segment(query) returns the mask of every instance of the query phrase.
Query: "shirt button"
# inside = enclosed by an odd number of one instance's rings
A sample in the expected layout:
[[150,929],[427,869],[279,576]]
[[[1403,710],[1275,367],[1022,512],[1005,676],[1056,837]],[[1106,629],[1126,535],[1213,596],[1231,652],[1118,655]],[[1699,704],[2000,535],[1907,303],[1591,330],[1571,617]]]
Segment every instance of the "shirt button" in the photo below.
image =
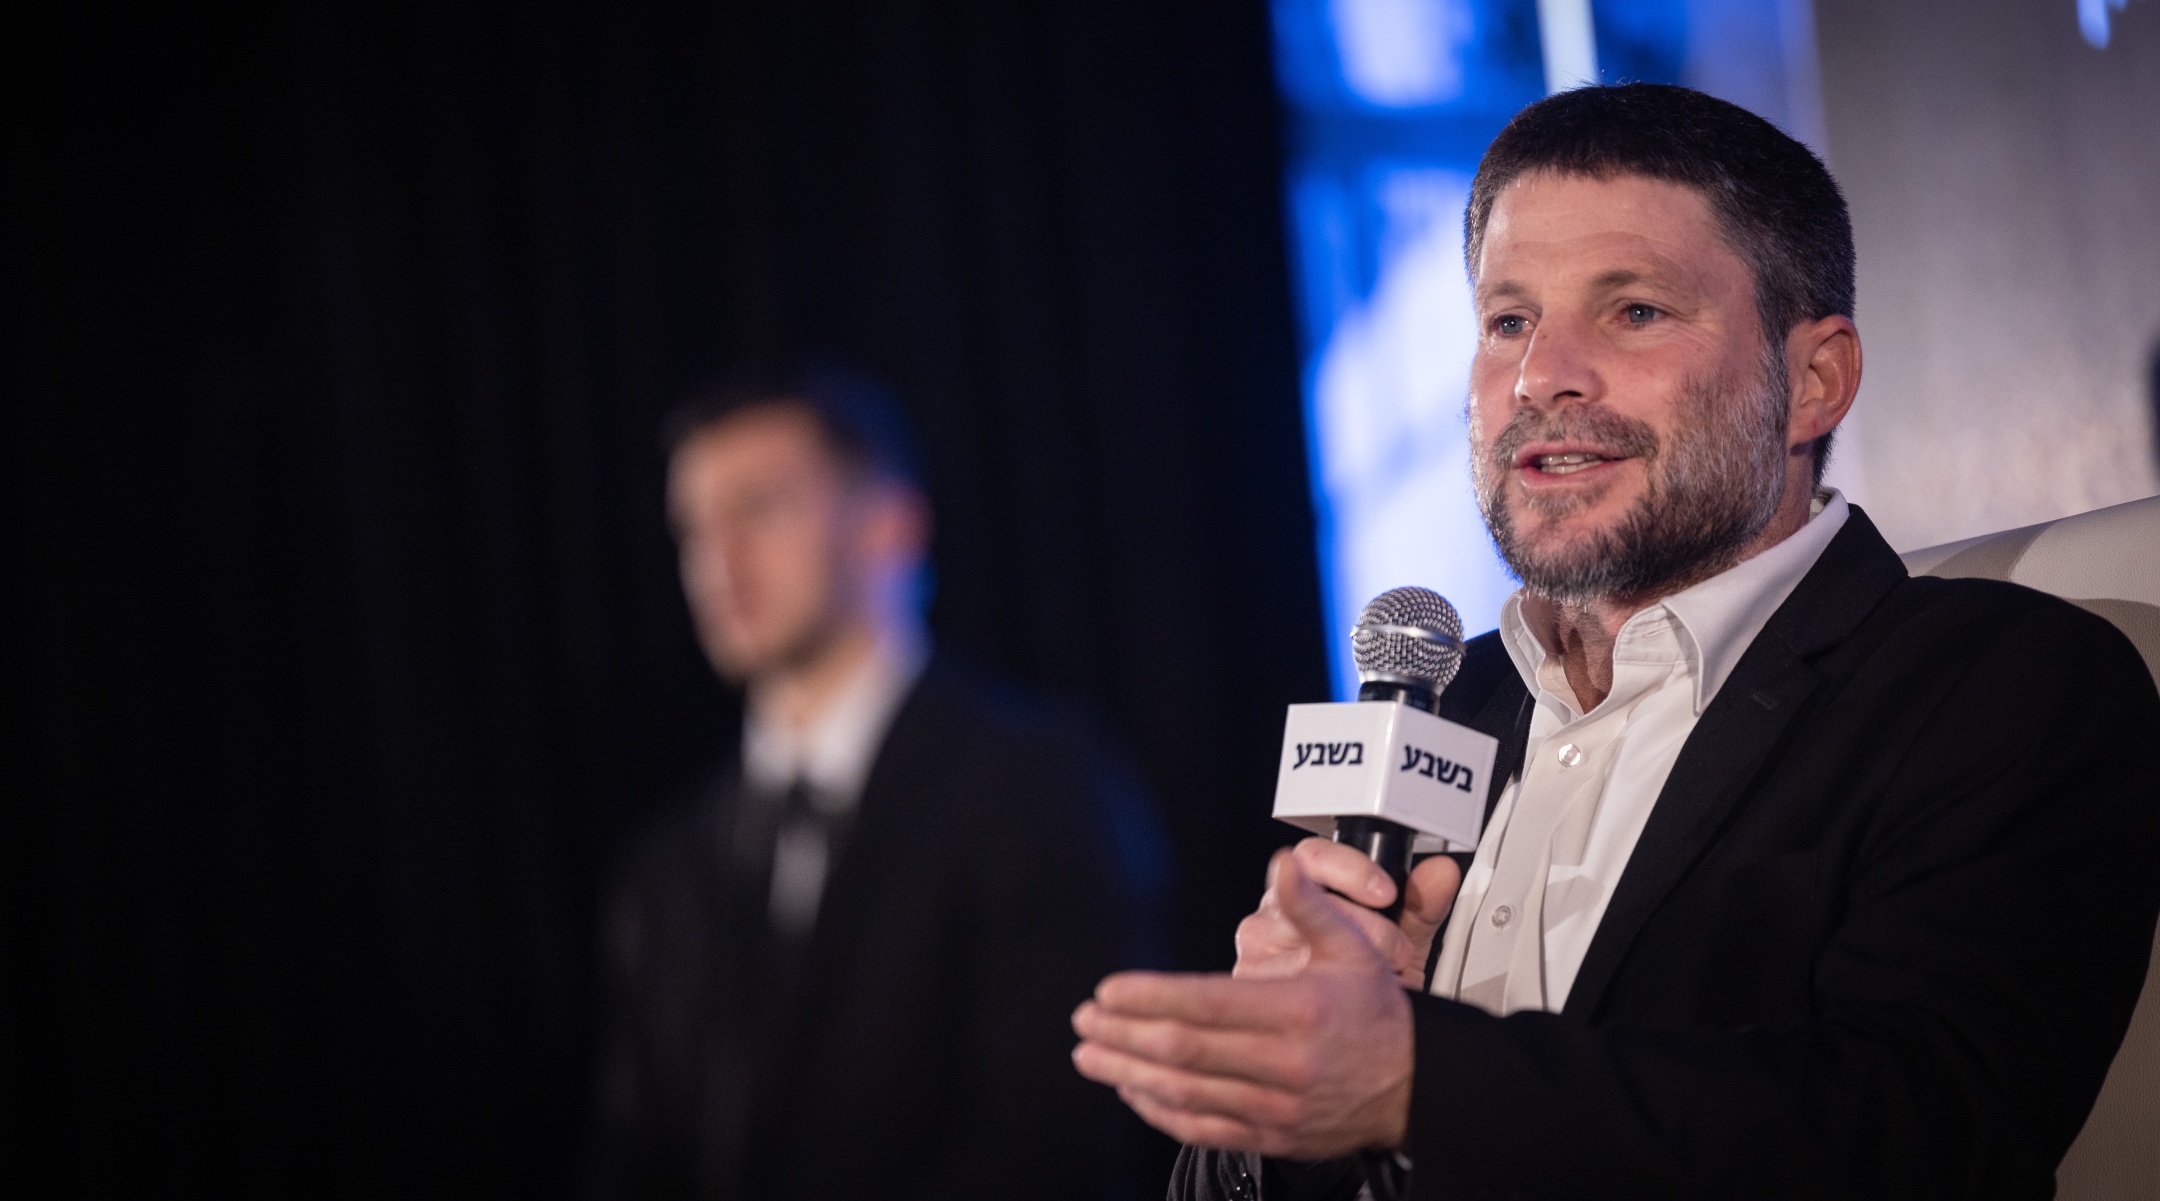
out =
[[1572,743],[1567,743],[1558,748],[1557,759],[1562,766],[1570,768],[1579,765],[1583,760],[1583,754],[1579,747]]
[[1511,906],[1502,905],[1493,910],[1490,921],[1494,927],[1505,927],[1511,920],[1513,915]]

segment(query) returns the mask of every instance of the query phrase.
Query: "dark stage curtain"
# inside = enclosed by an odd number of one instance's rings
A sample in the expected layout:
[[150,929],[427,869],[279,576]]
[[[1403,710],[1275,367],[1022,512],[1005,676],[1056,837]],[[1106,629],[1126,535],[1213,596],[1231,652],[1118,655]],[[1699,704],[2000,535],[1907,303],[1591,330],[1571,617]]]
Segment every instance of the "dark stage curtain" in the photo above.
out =
[[892,378],[923,425],[939,518],[935,627],[944,645],[1102,713],[1156,786],[1178,839],[1185,961],[1220,967],[1277,832],[1266,817],[1283,705],[1326,691],[1280,210],[1280,154],[1265,5],[1256,0],[798,0],[589,3],[511,5],[14,5],[3,18],[5,399],[0,442],[12,540],[4,929],[4,1174],[44,1195],[545,1196],[565,1193],[586,1107],[591,906],[610,842],[734,737],[734,706],[692,644],[662,523],[655,419],[680,381],[724,361],[757,354],[829,352]]

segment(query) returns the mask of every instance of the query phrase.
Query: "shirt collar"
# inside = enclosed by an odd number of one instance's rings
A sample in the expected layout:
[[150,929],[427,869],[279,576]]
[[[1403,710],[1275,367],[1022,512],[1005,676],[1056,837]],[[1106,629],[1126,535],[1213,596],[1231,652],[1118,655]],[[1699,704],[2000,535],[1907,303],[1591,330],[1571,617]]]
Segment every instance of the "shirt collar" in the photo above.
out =
[[820,807],[841,810],[851,808],[860,795],[889,726],[927,662],[928,648],[920,639],[882,639],[811,725],[799,731],[778,721],[752,699],[744,724],[743,765],[745,779],[757,787],[778,791],[800,781],[809,784]]
[[1847,520],[1850,507],[1839,492],[1818,493],[1819,508],[1802,528],[1774,546],[1712,578],[1668,598],[1662,603],[1674,614],[1696,646],[1698,657],[1695,707],[1698,715],[1706,708],[1771,617],[1797,587]]
[[[1808,522],[1791,536],[1719,574],[1666,598],[1632,617],[1627,625],[1662,620],[1661,608],[1678,624],[1683,648],[1693,667],[1695,712],[1698,716],[1707,708],[1749,646],[1811,568],[1846,521],[1850,509],[1842,494],[1833,489],[1817,492]],[[1503,603],[1500,621],[1502,642],[1533,697],[1541,693],[1538,668],[1552,650],[1522,611],[1525,594],[1519,589]]]

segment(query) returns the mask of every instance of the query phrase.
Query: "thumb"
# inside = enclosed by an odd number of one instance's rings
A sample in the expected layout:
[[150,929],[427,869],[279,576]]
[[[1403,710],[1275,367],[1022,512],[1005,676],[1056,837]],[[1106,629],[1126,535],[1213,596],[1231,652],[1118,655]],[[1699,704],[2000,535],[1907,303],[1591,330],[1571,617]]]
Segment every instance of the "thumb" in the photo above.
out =
[[1277,897],[1280,911],[1311,947],[1312,962],[1366,962],[1378,960],[1378,954],[1364,934],[1334,904],[1327,893],[1300,869],[1293,854],[1279,850],[1270,866],[1270,889]]

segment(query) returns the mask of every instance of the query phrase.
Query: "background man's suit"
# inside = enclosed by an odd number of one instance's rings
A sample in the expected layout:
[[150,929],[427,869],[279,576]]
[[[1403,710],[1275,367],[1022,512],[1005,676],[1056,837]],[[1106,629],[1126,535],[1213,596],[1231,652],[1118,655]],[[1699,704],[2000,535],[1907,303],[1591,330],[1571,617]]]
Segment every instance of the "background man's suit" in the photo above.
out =
[[[1495,1017],[1463,1004],[1413,995],[1417,1060],[1407,1145],[1417,1197],[2042,1197],[2095,1096],[2139,994],[2160,901],[2160,699],[2133,648],[2107,622],[2038,592],[1990,581],[1913,579],[1859,509],[1757,638],[1687,741],[1621,879],[1562,1012]],[[1172,1185],[1173,1197],[1354,1196],[1358,1173],[1344,1161],[1306,1169],[1248,1156],[1187,1151]],[[1522,758],[1527,690],[1494,635],[1473,640],[1461,677],[1442,697],[1445,716],[1503,738],[1503,778]]]
[[1146,797],[1078,732],[936,661],[909,693],[879,751],[806,945],[792,950],[774,938],[767,917],[771,836],[731,768],[707,793],[655,821],[626,854],[602,920],[608,994],[600,1064],[601,1122],[595,1169],[598,1196],[837,1197],[1109,1196],[1158,1187],[1137,1175],[1134,1154],[1147,1134],[1111,1095],[1071,1071],[1069,1013],[1108,971],[1163,962],[1167,850]]

